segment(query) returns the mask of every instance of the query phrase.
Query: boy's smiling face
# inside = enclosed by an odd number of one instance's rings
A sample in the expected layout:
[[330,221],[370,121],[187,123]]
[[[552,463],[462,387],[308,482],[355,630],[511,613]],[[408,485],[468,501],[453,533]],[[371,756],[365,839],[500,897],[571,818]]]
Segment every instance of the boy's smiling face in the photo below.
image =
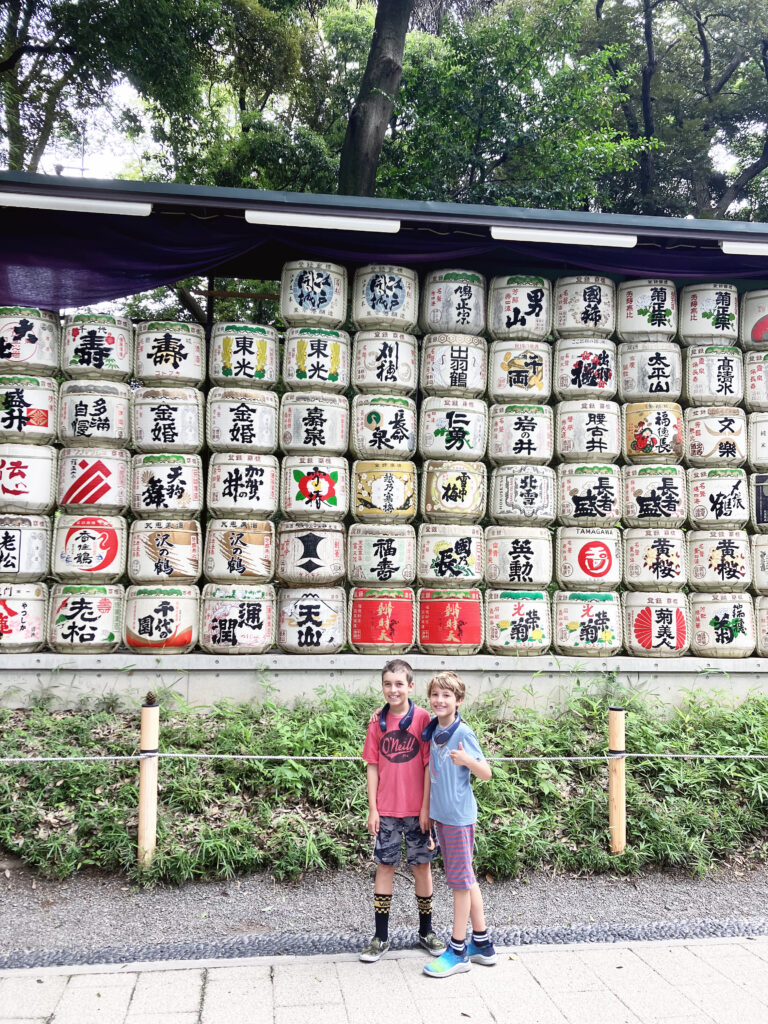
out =
[[439,725],[443,727],[450,725],[455,719],[458,708],[461,703],[451,689],[434,685],[430,690],[429,695],[429,701],[431,709],[437,717]]
[[382,683],[382,688],[385,699],[389,705],[391,714],[399,715],[407,713],[410,694],[415,686],[412,680],[409,684],[404,670],[384,672]]

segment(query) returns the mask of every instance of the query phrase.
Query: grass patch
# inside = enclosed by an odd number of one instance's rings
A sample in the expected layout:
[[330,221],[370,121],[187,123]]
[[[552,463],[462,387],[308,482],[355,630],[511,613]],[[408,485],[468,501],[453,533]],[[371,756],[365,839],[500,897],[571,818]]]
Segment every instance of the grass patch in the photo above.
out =
[[[628,850],[617,858],[608,853],[606,762],[495,764],[492,780],[474,785],[480,809],[476,866],[481,874],[503,879],[540,866],[582,873],[616,871],[630,874],[645,866],[675,866],[700,875],[726,857],[763,858],[768,818],[768,761],[628,761]],[[279,879],[295,879],[307,871],[362,866],[369,856],[365,775],[363,763],[188,761],[160,760],[160,796],[157,855],[144,880],[174,883],[266,870]],[[5,765],[0,776],[0,847],[49,876],[63,877],[90,866],[137,879],[136,852],[138,763]],[[259,705],[219,703],[206,715],[167,697],[161,712],[161,751],[223,754],[360,755],[367,719],[381,697],[320,690],[315,702],[286,707],[271,699]],[[768,753],[768,697],[755,696],[736,706],[695,692],[675,709],[627,693],[627,750],[645,752]],[[609,697],[575,688],[567,708],[546,712],[521,709],[499,696],[465,710],[488,756],[605,754]],[[25,711],[0,710],[0,756],[75,756],[79,754],[135,754],[138,749],[138,714],[84,708],[77,712],[55,712],[43,705]]]

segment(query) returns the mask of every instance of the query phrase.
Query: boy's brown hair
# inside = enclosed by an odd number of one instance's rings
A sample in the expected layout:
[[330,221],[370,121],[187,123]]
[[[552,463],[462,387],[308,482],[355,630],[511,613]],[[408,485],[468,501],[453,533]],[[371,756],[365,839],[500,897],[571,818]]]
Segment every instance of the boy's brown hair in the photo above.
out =
[[458,701],[464,701],[466,691],[464,683],[456,673],[451,671],[446,671],[434,675],[430,680],[427,686],[427,698],[431,693],[433,687],[438,687],[450,690],[455,696]]
[[396,658],[386,662],[382,670],[382,682],[384,675],[388,672],[395,673],[400,671],[404,672],[408,684],[412,683],[414,679],[412,668],[408,662],[402,659]]

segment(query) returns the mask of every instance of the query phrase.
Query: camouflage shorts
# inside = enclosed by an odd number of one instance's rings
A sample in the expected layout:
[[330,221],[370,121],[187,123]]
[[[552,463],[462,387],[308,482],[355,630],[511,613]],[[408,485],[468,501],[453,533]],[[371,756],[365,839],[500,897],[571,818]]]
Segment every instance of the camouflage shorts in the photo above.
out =
[[431,863],[438,851],[433,829],[433,846],[430,850],[430,832],[425,833],[421,830],[418,816],[411,816],[403,818],[380,817],[379,831],[376,837],[374,848],[374,861],[379,864],[392,865],[399,865],[401,861],[401,850],[403,838],[405,841],[407,862],[411,865]]

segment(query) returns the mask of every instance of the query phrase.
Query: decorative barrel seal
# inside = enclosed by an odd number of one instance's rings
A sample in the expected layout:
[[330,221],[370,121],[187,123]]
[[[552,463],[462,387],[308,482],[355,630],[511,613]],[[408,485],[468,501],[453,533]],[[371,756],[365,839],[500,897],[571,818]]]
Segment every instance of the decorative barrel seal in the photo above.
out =
[[688,582],[686,536],[682,530],[661,528],[640,528],[623,530],[624,566],[624,584],[631,591],[663,591],[680,590]]
[[134,330],[132,322],[128,318],[85,312],[68,316],[64,321],[61,350],[61,369],[68,378],[126,381],[131,377],[133,368]]
[[203,507],[204,486],[201,458],[197,455],[175,455],[141,454],[133,457],[132,477],[131,512],[138,518],[147,519],[162,516],[189,519],[198,517]]
[[499,405],[491,406],[490,413],[488,452],[490,461],[495,465],[518,464],[522,463],[545,464],[551,461],[554,451],[553,428],[553,412],[550,406],[528,405]]
[[748,351],[745,355],[744,373],[745,377],[745,404],[748,411],[753,412],[763,412],[768,411],[768,352],[762,351]]
[[559,586],[582,590],[611,590],[617,588],[622,581],[622,551],[619,529],[612,528],[558,527],[556,531],[555,550],[556,579]]
[[[751,524],[756,533],[763,534],[768,534],[768,474],[762,473],[756,473],[749,476],[749,497],[750,519]],[[739,522],[740,526],[745,524]]]
[[699,529],[726,528],[733,529],[743,529],[747,524],[749,517],[749,500],[746,473],[740,469],[716,468],[697,468],[687,470],[689,517],[692,527]]
[[280,447],[287,455],[304,455],[339,456],[346,454],[349,434],[349,403],[345,396],[321,392],[287,392],[282,397],[280,416]]
[[552,386],[552,350],[549,344],[542,342],[529,342],[512,344],[508,341],[494,341],[490,348],[488,371],[488,390],[490,398],[495,402],[544,403],[548,401]]
[[56,583],[51,590],[48,630],[48,644],[54,652],[69,654],[86,654],[109,653],[115,652],[121,643],[125,600],[124,589],[121,585],[95,584],[84,585]]
[[553,328],[556,338],[593,336],[609,337],[614,333],[616,321],[615,306],[615,284],[607,277],[591,275],[562,277],[555,283]]
[[686,349],[685,356],[686,371],[685,375],[684,400],[694,406],[726,405],[731,406],[742,404],[744,396],[744,371],[742,355],[738,348],[721,345],[696,345]]
[[482,648],[484,637],[484,620],[482,595],[479,589],[456,590],[421,588],[417,595],[419,615],[418,646],[423,653],[469,655],[477,653]]
[[552,581],[552,536],[548,529],[540,527],[494,526],[485,527],[485,576],[488,583],[496,587],[513,585],[515,589],[546,589]]
[[216,517],[255,519],[271,518],[278,511],[279,479],[279,466],[277,458],[272,455],[259,455],[241,452],[215,452],[209,460],[206,504],[210,514]]
[[744,530],[694,530],[687,533],[690,587],[696,591],[739,591],[748,588],[752,581],[751,555],[748,536]]
[[483,581],[485,548],[483,531],[480,526],[471,524],[464,525],[432,524],[424,523],[418,529],[418,554],[417,573],[420,586],[449,587],[462,587],[475,586]]
[[562,526],[581,527],[597,526],[612,527],[617,525],[622,516],[622,490],[621,469],[611,464],[604,466],[589,465],[581,466],[564,463],[557,468],[558,489],[558,520]]
[[0,306],[0,373],[19,373],[48,376],[52,376],[57,372],[59,363],[59,338],[60,334],[59,317],[54,312],[33,307],[17,306]]
[[271,389],[279,380],[279,364],[278,355],[279,341],[277,332],[273,327],[257,324],[222,321],[213,324],[210,343],[209,374],[211,381],[219,387],[229,387]]
[[625,403],[662,400],[676,402],[681,396],[683,383],[681,347],[674,341],[657,341],[650,344],[646,342],[626,342],[618,346],[618,388],[620,400]]
[[419,452],[424,459],[453,459],[471,461],[482,460],[485,454],[488,425],[488,409],[484,400],[450,397],[428,397],[423,400],[421,407],[419,431]]
[[278,437],[278,396],[270,391],[258,391],[230,388],[212,388],[207,398],[206,438],[208,446],[212,451],[244,451],[260,454],[271,454],[277,449]]
[[47,576],[49,564],[51,526],[48,517],[1,515],[0,520],[0,581],[19,583],[37,582]]
[[416,643],[416,598],[411,588],[391,589],[356,587],[350,590],[348,616],[350,645],[357,653],[394,655],[407,653]]
[[265,520],[210,519],[206,527],[204,571],[207,580],[225,584],[241,582],[245,584],[270,582],[274,574],[275,552],[275,528],[272,522]]
[[359,393],[412,394],[416,389],[418,378],[418,355],[416,338],[412,334],[389,331],[361,331],[354,334],[351,376],[351,385]]
[[642,465],[679,463],[683,455],[683,410],[679,404],[671,402],[640,402],[627,404],[622,407],[622,424],[623,456],[628,463]]
[[481,462],[467,462],[428,460],[424,463],[421,493],[421,515],[428,522],[479,522],[485,514],[487,481],[485,464]]
[[555,395],[558,400],[572,400],[591,397],[608,400],[615,396],[617,388],[616,344],[604,338],[569,338],[559,338],[555,346],[553,381]]
[[184,583],[196,583],[201,573],[201,558],[202,538],[200,524],[193,520],[136,520],[130,526],[128,573],[132,583],[138,584],[159,583],[179,584]]
[[326,456],[287,456],[282,463],[281,511],[285,517],[297,520],[318,519],[340,521],[344,519],[349,507],[349,467],[346,459]]
[[622,470],[624,500],[623,505],[623,518],[625,526],[640,528],[653,526],[682,527],[687,519],[687,492],[686,473],[682,466],[664,465],[624,466]]
[[690,597],[692,620],[691,654],[697,657],[742,658],[750,656],[755,649],[756,637],[753,600],[750,595],[742,593],[691,593]]
[[748,350],[768,350],[768,291],[753,291],[744,293],[741,297],[741,312],[739,336],[743,347]]
[[353,585],[398,587],[411,585],[415,578],[416,552],[416,534],[412,525],[388,524],[353,524],[348,530],[347,555],[347,579]]
[[739,337],[738,294],[736,287],[730,284],[697,283],[684,287],[680,295],[679,334],[682,345],[715,344],[736,345]]
[[199,589],[195,586],[152,586],[132,585],[127,588],[123,641],[134,653],[155,655],[187,653],[197,645],[199,633]]
[[319,588],[283,588],[278,591],[278,644],[283,651],[296,654],[334,654],[341,650],[345,642],[345,592],[343,587],[323,587]]
[[689,466],[697,467],[716,466],[741,466],[747,459],[747,424],[745,412],[740,408],[724,406],[715,406],[704,408],[688,408],[685,412],[685,458]]
[[347,274],[343,267],[332,263],[307,260],[287,262],[282,269],[280,293],[280,317],[291,326],[300,326],[321,324],[332,328],[340,326],[347,317]]
[[0,652],[15,653],[35,652],[42,649],[46,638],[46,619],[48,590],[44,583],[2,583],[0,587]]
[[623,598],[624,618],[624,644],[628,655],[639,657],[678,657],[687,654],[691,641],[690,614],[686,595],[679,592],[637,592],[625,594]]
[[148,387],[158,385],[200,387],[205,380],[205,335],[202,327],[195,323],[156,321],[147,321],[136,325],[136,348],[135,373]]
[[261,654],[271,649],[274,645],[276,629],[276,600],[274,587],[270,585],[259,586],[208,584],[203,588],[200,631],[200,647],[211,654]]
[[64,381],[61,386],[59,400],[58,437],[63,445],[113,448],[127,446],[131,440],[131,392],[128,385],[117,381],[78,380]]
[[533,591],[506,591],[488,589],[485,595],[485,641],[487,650],[493,654],[516,656],[535,656],[547,654],[551,645],[551,621],[549,600],[546,593]]
[[125,572],[127,553],[126,541],[127,531],[126,520],[120,516],[107,516],[60,514],[54,519],[53,550],[51,572],[57,581],[71,583],[117,583]]
[[133,395],[132,414],[133,441],[137,451],[149,453],[184,453],[193,454],[200,451],[204,442],[204,413],[205,401],[202,394],[195,388],[175,388],[143,387],[137,389]]
[[51,378],[14,375],[0,376],[0,442],[35,444],[50,444],[57,439],[58,384]]
[[621,411],[619,405],[613,402],[583,399],[576,401],[559,402],[556,407],[555,454],[565,462],[598,463],[616,462],[621,452]]
[[617,320],[616,333],[621,341],[635,343],[660,342],[671,341],[677,333],[677,296],[674,282],[666,279],[641,279],[621,282],[617,290]]
[[285,334],[283,369],[283,379],[287,388],[291,390],[317,390],[331,392],[344,392],[349,385],[350,361],[350,340],[347,332],[321,327],[291,327]]
[[546,526],[556,519],[556,488],[555,471],[549,467],[543,466],[507,465],[492,470],[488,513],[498,524]]
[[472,271],[451,269],[430,271],[426,276],[421,299],[420,327],[425,334],[438,333],[477,335],[484,333],[486,325],[486,282],[483,276]]
[[601,657],[609,657],[619,653],[623,642],[622,619],[620,600],[618,593],[581,593],[559,590],[554,593],[552,600],[554,646],[557,653],[563,655]]
[[277,577],[284,584],[290,586],[320,586],[338,583],[344,579],[345,569],[345,531],[342,523],[305,521],[301,522],[283,521],[277,527]]
[[409,459],[415,454],[417,434],[417,415],[415,402],[408,397],[395,395],[375,395],[359,394],[352,399],[350,438],[350,449],[357,458]]
[[0,513],[34,514],[51,512],[56,501],[56,485],[57,451],[51,446],[34,446],[19,444],[0,444]]
[[502,275],[491,279],[488,296],[488,333],[494,340],[513,341],[543,341],[549,336],[552,326],[552,289],[550,281],[541,277],[515,276]]
[[487,375],[487,353],[485,340],[477,336],[464,334],[429,334],[424,337],[423,342],[420,378],[422,391],[428,396],[459,395],[469,397],[481,397],[485,391]]
[[408,461],[361,460],[353,462],[352,473],[352,513],[357,522],[409,522],[415,517],[417,506],[417,493],[416,470],[414,463]]
[[131,455],[123,449],[78,448],[63,448],[59,455],[58,504],[66,512],[101,513],[108,515],[122,515],[129,504],[128,484]]
[[753,471],[762,472],[768,470],[768,412],[756,412],[748,415],[748,442],[747,449],[749,466]]
[[391,329],[410,333],[417,327],[419,298],[418,277],[414,269],[398,266],[372,264],[358,268],[355,273],[352,292],[351,317],[356,330]]
[[764,596],[759,596],[755,600],[756,634],[756,652],[759,657],[764,658],[768,656],[768,599]]

